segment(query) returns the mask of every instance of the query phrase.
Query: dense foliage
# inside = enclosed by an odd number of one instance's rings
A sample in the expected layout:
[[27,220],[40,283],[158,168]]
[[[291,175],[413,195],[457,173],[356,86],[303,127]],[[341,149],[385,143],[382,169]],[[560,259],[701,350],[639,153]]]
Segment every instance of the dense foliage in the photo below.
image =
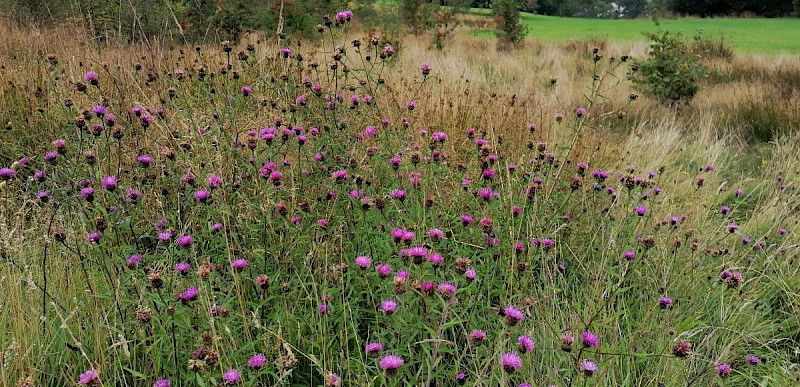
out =
[[670,34],[666,29],[658,33],[651,33],[645,34],[651,41],[648,57],[643,60],[638,60],[633,68],[632,80],[640,89],[649,94],[668,104],[685,103],[692,99],[699,89],[700,81],[704,71],[700,63],[700,57],[682,35]]

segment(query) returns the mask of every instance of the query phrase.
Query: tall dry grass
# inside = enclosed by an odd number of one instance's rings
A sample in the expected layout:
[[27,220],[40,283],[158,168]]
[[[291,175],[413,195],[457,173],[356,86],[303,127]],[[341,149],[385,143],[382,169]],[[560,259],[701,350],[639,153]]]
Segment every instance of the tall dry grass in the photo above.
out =
[[[603,79],[593,100],[587,102],[596,68],[606,69],[612,56],[617,64],[623,56],[640,57],[646,54],[646,43],[626,45],[594,41],[577,41],[566,44],[527,42],[523,49],[509,54],[497,52],[492,41],[456,37],[443,51],[432,50],[425,38],[404,38],[394,77],[389,83],[390,95],[398,107],[415,98],[423,108],[416,114],[430,131],[445,131],[455,136],[471,126],[505,146],[497,151],[503,157],[523,164],[522,149],[544,143],[551,150],[574,143],[574,157],[597,163],[664,171],[670,190],[664,211],[687,211],[691,223],[719,203],[696,189],[699,168],[711,162],[724,172],[704,182],[720,189],[750,184],[746,176],[800,173],[797,127],[800,122],[800,59],[793,57],[774,58],[736,55],[732,61],[708,61],[708,67],[718,72],[702,88],[690,106],[675,111],[643,96],[632,102],[628,96],[635,92],[625,78],[627,65],[618,65],[612,71],[596,73]],[[75,29],[33,30],[2,23],[0,27],[0,88],[3,105],[28,109],[2,109],[0,119],[23,134],[6,138],[0,149],[0,165],[10,165],[22,152],[43,153],[54,129],[67,124],[63,115],[52,116],[39,112],[36,108],[63,105],[66,95],[57,92],[70,89],[88,69],[112,79],[119,105],[154,104],[163,98],[177,67],[193,73],[211,57],[223,58],[217,46],[184,46],[155,41],[149,45],[97,45]],[[2,265],[0,269],[0,287],[4,292],[0,339],[0,384],[9,385],[22,376],[37,374],[43,361],[56,363],[70,351],[99,353],[126,352],[126,341],[109,327],[101,328],[107,313],[86,304],[87,288],[99,286],[95,278],[84,278],[80,263],[62,250],[44,258],[49,225],[33,220],[46,210],[36,205],[17,206],[0,187],[0,217]],[[797,223],[797,203],[781,202],[772,190],[754,199],[751,217],[741,227],[761,230],[766,219],[785,218],[787,223]],[[190,132],[204,117],[188,117],[171,128],[158,127],[141,147],[181,147],[171,131]],[[553,110],[570,116],[577,107],[590,107],[590,115],[603,115],[597,124],[576,137],[554,118]],[[78,349],[63,348],[42,333],[41,304],[56,312],[59,320],[44,322],[59,327]],[[269,33],[248,36],[236,52],[249,42],[260,45],[257,54],[263,61],[279,48]],[[437,86],[421,90],[410,80],[417,76],[421,62],[429,62],[437,71],[428,81]],[[94,332],[81,332],[73,320],[76,314],[88,312],[95,321]],[[453,163],[466,162],[463,150],[473,145],[453,141],[447,145]],[[204,154],[196,157],[225,169],[224,155]],[[247,118],[253,122],[272,120],[276,112],[266,109]],[[54,223],[67,222],[78,211],[68,208],[53,217]],[[591,50],[599,47],[603,66],[594,67]],[[536,145],[528,142],[529,124],[536,124]],[[264,67],[263,79],[282,76],[272,68]],[[145,66],[142,72],[121,71],[137,62]],[[87,97],[73,102],[80,107],[93,102]],[[324,62],[325,52],[306,60]],[[775,263],[775,270],[792,270],[785,265]],[[694,228],[712,227],[698,220]],[[49,294],[42,293],[46,281]],[[170,210],[155,207],[154,212]]]

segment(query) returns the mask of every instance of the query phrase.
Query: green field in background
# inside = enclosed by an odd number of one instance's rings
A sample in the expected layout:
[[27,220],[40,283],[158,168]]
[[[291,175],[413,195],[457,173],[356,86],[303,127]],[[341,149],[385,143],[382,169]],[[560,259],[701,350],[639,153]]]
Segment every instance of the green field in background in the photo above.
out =
[[[777,19],[759,18],[682,18],[660,20],[661,27],[675,33],[681,33],[690,37],[701,31],[705,37],[722,38],[737,51],[753,53],[774,54],[800,54],[800,18],[781,18]],[[559,41],[589,37],[605,38],[618,41],[629,41],[644,40],[643,31],[655,32],[659,29],[651,19],[594,19],[566,18],[522,13],[522,20],[528,25],[529,37],[546,41]],[[474,35],[488,37],[493,35],[492,30],[473,31]],[[472,14],[489,14],[488,10],[473,10]]]

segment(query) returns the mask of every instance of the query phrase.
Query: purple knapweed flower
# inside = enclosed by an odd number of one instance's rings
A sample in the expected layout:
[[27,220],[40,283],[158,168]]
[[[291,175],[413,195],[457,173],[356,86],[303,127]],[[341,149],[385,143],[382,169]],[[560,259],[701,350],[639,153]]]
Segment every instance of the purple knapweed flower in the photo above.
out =
[[646,207],[642,206],[637,206],[635,209],[635,214],[640,217],[646,215],[648,211]]
[[204,189],[199,189],[201,190],[197,190],[194,194],[194,198],[196,202],[203,203],[207,203],[209,198],[210,198],[210,193],[209,191]]
[[378,357],[383,350],[383,346],[381,343],[377,342],[372,342],[365,345],[365,351],[370,358],[374,358]]
[[423,63],[420,65],[420,69],[423,75],[426,76],[430,74],[430,72],[432,69],[431,65],[427,63]]
[[16,173],[15,172],[12,168],[4,167],[5,168],[0,168],[0,180],[4,181],[9,180],[14,177]]
[[396,374],[398,368],[404,364],[404,360],[400,356],[394,355],[386,355],[380,360],[379,365],[384,371],[387,375],[392,376]]
[[473,268],[469,268],[464,272],[464,276],[468,282],[471,282],[475,280],[477,276],[477,273],[475,269]]
[[176,297],[180,300],[185,302],[194,300],[198,297],[199,291],[199,289],[195,287],[189,287]]
[[193,242],[193,237],[190,235],[183,235],[178,238],[177,241],[178,246],[183,248],[187,248],[191,246]]
[[231,266],[234,270],[235,271],[241,271],[248,266],[248,262],[247,260],[243,258],[238,258],[240,259],[236,259],[231,262]]
[[757,365],[762,363],[762,360],[757,356],[753,354],[750,354],[745,356],[745,361],[749,364],[753,365]]
[[392,267],[389,265],[385,263],[380,263],[375,266],[377,272],[380,277],[384,278],[390,276],[392,272]]
[[508,324],[512,326],[525,319],[525,316],[523,312],[514,306],[508,306],[503,309],[503,314],[506,318]]
[[113,191],[117,188],[118,180],[115,176],[111,175],[113,176],[106,176],[101,179],[101,186],[105,189],[109,191]]
[[155,382],[154,381],[153,387],[171,387],[171,381],[168,379],[160,379]]
[[526,335],[522,335],[524,336],[519,336],[517,342],[519,351],[524,354],[524,353],[531,352],[535,349],[535,344],[532,338]]
[[174,271],[179,274],[187,274],[190,270],[191,268],[189,263],[187,262],[181,262],[177,264],[176,264],[174,268]]
[[126,266],[130,269],[134,269],[138,267],[142,260],[142,257],[139,255],[133,255],[126,259]]
[[235,369],[229,369],[223,373],[222,380],[223,378],[223,383],[226,384],[230,385],[235,384],[239,382],[241,378],[241,375],[239,371]]
[[582,359],[579,365],[580,370],[588,377],[591,377],[596,371],[597,373],[598,368],[597,364],[592,361],[587,359]]
[[215,188],[219,187],[222,182],[222,179],[218,176],[213,174],[208,177],[207,182],[210,188]]
[[722,364],[718,364],[714,367],[719,377],[724,378],[730,377],[729,376],[733,369],[732,368],[729,364],[725,363],[720,363]]
[[87,238],[88,242],[93,243],[99,243],[99,242],[103,235],[101,232],[93,232],[89,234],[88,234]]
[[476,346],[480,346],[484,341],[487,337],[486,333],[484,331],[480,330],[474,330],[468,334],[468,337],[471,344]]
[[80,375],[77,384],[81,385],[94,386],[100,385],[101,383],[98,372],[94,369],[90,369]]
[[93,86],[97,86],[99,81],[99,77],[97,73],[93,71],[89,71],[84,74],[83,79],[84,81],[89,83],[93,85]]
[[360,267],[360,268],[365,269],[369,268],[371,266],[372,262],[371,258],[368,256],[357,256],[355,260],[355,264]]
[[596,347],[599,345],[599,340],[598,336],[594,333],[590,331],[585,331],[582,335],[582,341],[585,347],[591,348]]
[[518,355],[512,352],[508,352],[501,355],[500,362],[504,370],[509,373],[513,373],[522,366],[522,361]]
[[387,300],[382,301],[380,305],[380,309],[385,313],[390,315],[394,313],[395,312],[397,308],[397,304],[395,300],[391,299],[387,299]]

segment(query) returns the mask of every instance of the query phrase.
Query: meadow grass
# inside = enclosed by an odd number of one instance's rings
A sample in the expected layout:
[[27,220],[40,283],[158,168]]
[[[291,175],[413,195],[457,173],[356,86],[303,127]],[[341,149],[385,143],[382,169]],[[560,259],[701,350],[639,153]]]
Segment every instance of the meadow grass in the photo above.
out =
[[646,46],[586,39],[559,43],[527,42],[523,50],[501,53],[488,40],[456,37],[441,50],[430,49],[427,37],[405,37],[398,46],[351,29],[345,17],[313,41],[277,40],[272,33],[251,34],[238,44],[173,45],[169,43],[97,45],[76,29],[33,30],[1,25],[3,129],[0,133],[0,287],[4,292],[0,322],[0,385],[37,385],[183,385],[514,385],[790,385],[797,382],[800,344],[798,253],[798,132],[797,58],[742,55],[704,60],[713,71],[691,104],[675,110],[637,92],[625,78],[630,66],[621,56],[645,56]]
[[[703,36],[717,40],[723,40],[736,50],[743,53],[758,53],[774,55],[783,54],[794,54],[800,52],[800,18],[691,18],[659,19],[659,27],[651,19],[588,19],[548,16],[522,13],[521,19],[528,27],[528,38],[547,42],[561,42],[592,37],[602,40],[609,40],[621,42],[632,42],[645,40],[643,32],[656,32],[660,28],[692,38],[702,32]],[[494,36],[490,30],[475,29],[467,33],[476,36],[485,37]],[[470,13],[484,15],[487,11],[473,9]]]

